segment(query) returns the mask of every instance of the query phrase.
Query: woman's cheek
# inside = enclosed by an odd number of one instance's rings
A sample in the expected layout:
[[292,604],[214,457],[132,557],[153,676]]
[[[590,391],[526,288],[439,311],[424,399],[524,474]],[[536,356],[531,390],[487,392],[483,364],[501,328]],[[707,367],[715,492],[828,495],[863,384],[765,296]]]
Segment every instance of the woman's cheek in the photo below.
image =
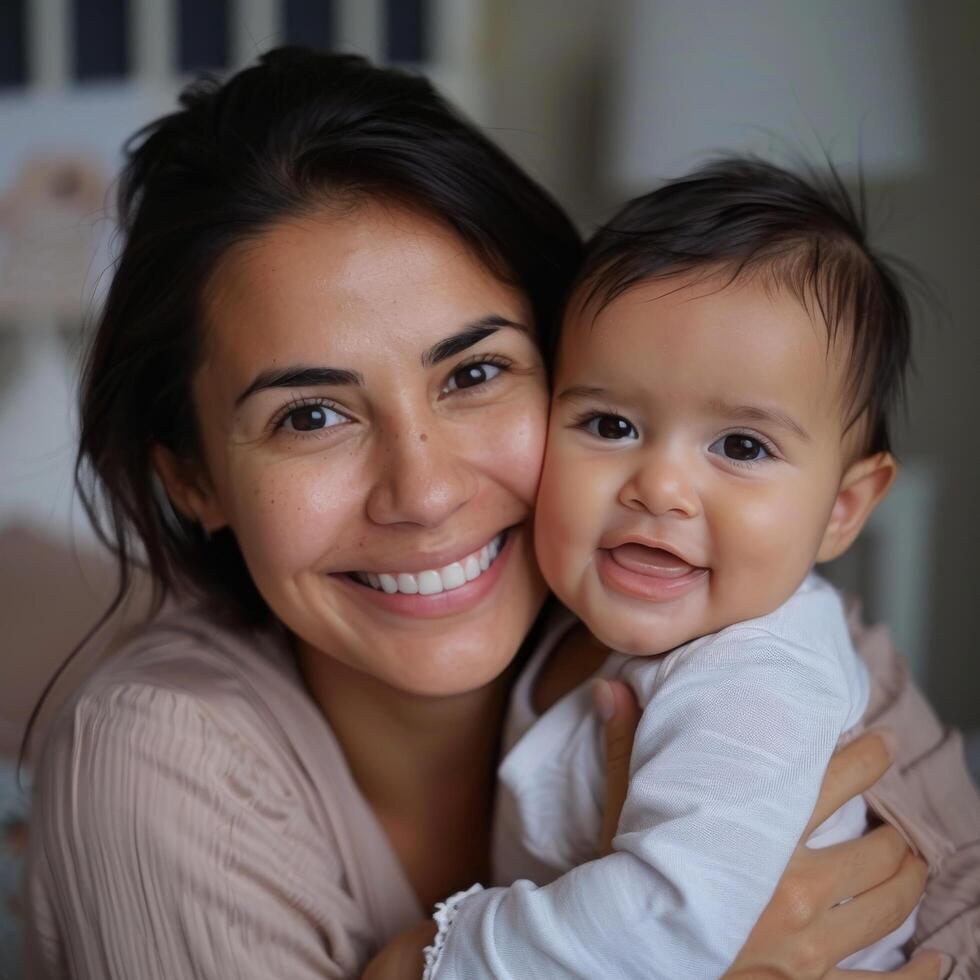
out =
[[496,483],[505,487],[517,498],[531,507],[536,497],[545,451],[547,427],[547,396],[540,392],[537,397],[526,400],[523,404],[516,402],[505,412],[487,412],[479,428],[468,437],[473,440],[472,449],[478,453],[480,469]]
[[363,496],[347,467],[338,466],[336,460],[327,461],[315,454],[297,460],[247,467],[232,484],[238,488],[234,511],[233,528],[247,563],[257,581],[307,570],[314,571],[327,560],[349,523],[352,508]]

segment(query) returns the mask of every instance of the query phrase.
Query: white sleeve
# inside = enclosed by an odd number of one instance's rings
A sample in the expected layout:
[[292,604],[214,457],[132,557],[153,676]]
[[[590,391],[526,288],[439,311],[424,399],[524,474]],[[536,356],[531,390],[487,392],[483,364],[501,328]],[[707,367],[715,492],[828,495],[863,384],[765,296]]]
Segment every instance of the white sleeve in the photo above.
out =
[[759,634],[749,635],[722,650],[706,648],[671,672],[643,714],[634,747],[629,791],[611,855],[579,866],[543,888],[526,881],[470,895],[458,903],[425,980],[535,980],[539,978],[717,978],[730,965],[767,904],[812,811],[822,778],[847,716],[849,703],[843,674],[834,658]]

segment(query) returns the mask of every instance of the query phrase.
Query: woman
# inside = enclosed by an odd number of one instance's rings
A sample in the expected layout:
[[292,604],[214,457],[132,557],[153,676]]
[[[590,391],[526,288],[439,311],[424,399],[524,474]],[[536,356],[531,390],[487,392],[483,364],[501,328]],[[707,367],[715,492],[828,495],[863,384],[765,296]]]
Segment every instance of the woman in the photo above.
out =
[[[373,978],[398,975],[405,950],[417,976],[424,914],[433,902],[486,875],[497,736],[520,649],[546,598],[527,533],[543,446],[547,394],[545,358],[560,299],[578,258],[579,240],[561,211],[499,151],[446,108],[423,80],[370,68],[359,60],[283,49],[225,84],[193,87],[177,113],[147,128],[123,178],[122,209],[127,238],[84,377],[81,459],[97,477],[124,575],[141,548],[159,594],[181,600],[142,629],[75,696],[51,731],[37,779],[39,821],[31,856],[32,954],[37,977],[356,977],[381,944],[408,928],[367,970]],[[761,963],[798,975],[802,949],[815,977],[904,917],[917,897],[923,869],[886,828],[844,855],[799,854],[738,966],[749,974]],[[882,750],[866,743],[837,776],[851,794],[869,785]],[[829,906],[859,892],[857,925],[842,931]],[[938,961],[926,957],[901,975],[937,977]],[[784,920],[802,893],[816,911]]]

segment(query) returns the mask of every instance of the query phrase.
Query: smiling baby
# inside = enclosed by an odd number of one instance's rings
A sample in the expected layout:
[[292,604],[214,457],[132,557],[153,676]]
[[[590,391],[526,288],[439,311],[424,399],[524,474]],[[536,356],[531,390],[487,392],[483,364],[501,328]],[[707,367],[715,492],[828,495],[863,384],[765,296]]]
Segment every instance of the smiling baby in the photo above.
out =
[[[901,391],[909,353],[908,305],[893,276],[867,245],[861,219],[836,176],[805,178],[757,160],[730,157],[634,201],[594,237],[567,310],[557,353],[553,406],[534,531],[539,562],[551,589],[602,646],[600,677],[623,679],[636,691],[643,713],[633,752],[629,790],[611,855],[591,862],[602,818],[601,736],[586,685],[559,680],[583,680],[581,628],[560,630],[537,651],[539,689],[527,699],[545,712],[511,724],[512,750],[503,763],[495,874],[509,882],[512,868],[540,868],[536,881],[458,895],[441,914],[442,931],[429,957],[429,977],[719,977],[732,962],[767,904],[812,811],[826,766],[842,735],[859,724],[869,702],[867,672],[852,648],[839,595],[812,570],[847,550],[896,476],[887,418]],[[808,843],[822,847],[859,837],[867,827],[867,804],[856,797],[818,828]],[[914,919],[844,964],[881,971],[901,965]]]

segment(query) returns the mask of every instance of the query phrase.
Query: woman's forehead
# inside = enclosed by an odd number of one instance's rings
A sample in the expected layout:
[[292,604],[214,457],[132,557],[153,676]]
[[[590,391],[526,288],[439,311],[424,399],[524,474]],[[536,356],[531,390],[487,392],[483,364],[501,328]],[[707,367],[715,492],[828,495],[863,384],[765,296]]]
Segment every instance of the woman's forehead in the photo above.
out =
[[395,205],[369,202],[339,214],[330,211],[284,222],[231,249],[216,268],[205,298],[205,361],[238,374],[292,362],[345,358],[352,368],[391,354],[417,359],[434,344],[468,324],[493,315],[530,325],[530,306],[520,293],[497,278],[454,233],[432,219]]

